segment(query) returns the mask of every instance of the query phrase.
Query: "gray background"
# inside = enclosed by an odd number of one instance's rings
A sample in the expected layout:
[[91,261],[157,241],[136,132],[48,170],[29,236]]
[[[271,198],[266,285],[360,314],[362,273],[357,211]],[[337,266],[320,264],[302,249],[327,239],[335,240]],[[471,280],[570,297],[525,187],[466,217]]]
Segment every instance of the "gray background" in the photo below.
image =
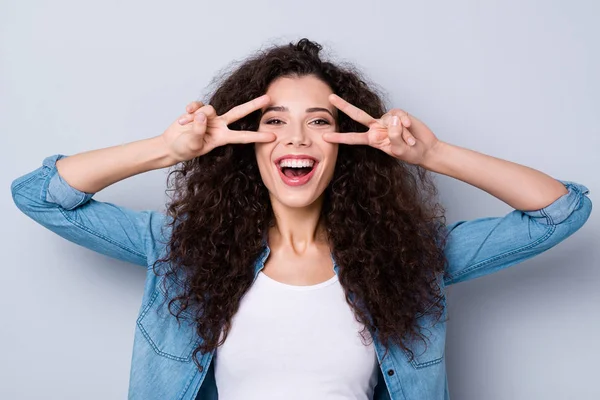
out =
[[[5,190],[0,198],[4,217],[1,242],[4,257],[1,278],[0,399],[114,399],[126,397],[134,326],[143,291],[144,269],[108,258],[67,242],[24,216],[13,204],[8,186],[15,178],[40,166],[43,158],[54,153],[71,154],[159,135],[183,110],[188,101],[201,98],[214,75],[233,60],[239,60],[265,44],[286,42],[307,36],[324,44],[338,60],[352,61],[388,93],[390,105],[403,108],[425,121],[442,140],[538,168],[557,178],[577,181],[590,187],[592,200],[600,190],[598,151],[600,147],[599,78],[600,7],[593,1],[402,2],[324,1],[147,2],[3,1],[0,5],[0,137],[3,155],[0,177]],[[450,287],[447,361],[451,398],[460,400],[551,399],[599,399],[598,360],[600,353],[600,293],[599,212],[594,212],[586,225],[572,237],[541,256],[495,274]],[[449,178],[439,177],[441,193],[450,221],[505,214],[510,207],[484,192]],[[99,192],[95,198],[137,209],[163,209],[166,172],[162,169],[133,177]]]

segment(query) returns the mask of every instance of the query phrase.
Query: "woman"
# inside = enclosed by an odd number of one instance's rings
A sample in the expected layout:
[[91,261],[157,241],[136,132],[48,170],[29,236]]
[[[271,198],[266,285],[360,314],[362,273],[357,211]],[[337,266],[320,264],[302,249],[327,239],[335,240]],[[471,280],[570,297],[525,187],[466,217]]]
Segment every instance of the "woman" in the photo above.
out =
[[[159,137],[69,156],[58,154],[45,158],[41,167],[13,181],[12,191],[15,202],[24,213],[66,239],[106,255],[147,267],[147,278],[135,334],[129,393],[131,399],[215,399],[229,399],[268,398],[449,399],[445,368],[446,286],[492,273],[539,254],[565,239],[584,224],[592,210],[586,187],[572,182],[558,181],[541,172],[440,141],[421,120],[397,108],[386,112],[379,96],[351,69],[320,60],[320,45],[304,39],[293,45],[274,47],[247,59],[222,81],[206,105],[196,101]],[[165,214],[153,211],[138,212],[91,198],[94,194],[111,184],[144,171],[174,166],[174,194]],[[428,171],[446,174],[488,192],[516,209],[506,216],[446,224]]]

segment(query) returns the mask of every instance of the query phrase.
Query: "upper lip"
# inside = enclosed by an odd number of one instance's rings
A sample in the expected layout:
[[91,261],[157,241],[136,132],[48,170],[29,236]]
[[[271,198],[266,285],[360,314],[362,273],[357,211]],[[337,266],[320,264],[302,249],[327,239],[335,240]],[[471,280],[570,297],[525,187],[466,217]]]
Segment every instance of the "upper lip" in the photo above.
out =
[[309,155],[303,154],[287,154],[289,155],[285,155],[278,158],[274,161],[278,166],[280,162],[285,159],[310,159],[314,161],[314,162],[318,162],[318,160],[314,157]]

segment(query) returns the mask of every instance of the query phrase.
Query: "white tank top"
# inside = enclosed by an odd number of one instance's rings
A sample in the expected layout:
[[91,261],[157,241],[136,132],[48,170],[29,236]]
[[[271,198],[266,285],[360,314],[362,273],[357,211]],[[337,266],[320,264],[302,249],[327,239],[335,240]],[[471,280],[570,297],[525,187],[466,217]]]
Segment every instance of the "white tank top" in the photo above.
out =
[[242,299],[239,310],[232,319],[232,327],[224,344],[217,349],[215,356],[215,374],[219,400],[318,399],[372,399],[379,367],[374,348],[369,336],[368,347],[363,344],[359,333],[363,325],[357,322],[346,300],[337,275],[322,283],[308,286],[297,286],[278,282],[260,271],[253,285]]

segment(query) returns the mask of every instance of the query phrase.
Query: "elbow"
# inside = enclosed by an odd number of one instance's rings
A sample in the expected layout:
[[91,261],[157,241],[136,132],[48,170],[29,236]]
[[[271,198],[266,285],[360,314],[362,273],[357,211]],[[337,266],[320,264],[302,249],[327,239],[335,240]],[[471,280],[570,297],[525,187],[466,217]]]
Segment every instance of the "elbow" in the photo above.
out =
[[13,201],[20,210],[25,212],[29,208],[33,200],[31,197],[31,192],[36,190],[29,187],[32,180],[35,180],[36,175],[35,174],[36,171],[33,171],[16,179],[12,181],[11,186],[11,192]]
[[580,229],[588,220],[591,214],[592,208],[592,200],[587,196],[582,196],[580,199],[579,205],[574,209],[568,217],[559,223],[554,225],[554,234],[555,238],[554,241],[559,242],[570,236]]
[[584,195],[581,200],[579,207],[574,211],[572,215],[574,220],[572,223],[578,229],[586,223],[590,216],[593,208],[592,202],[590,198]]

